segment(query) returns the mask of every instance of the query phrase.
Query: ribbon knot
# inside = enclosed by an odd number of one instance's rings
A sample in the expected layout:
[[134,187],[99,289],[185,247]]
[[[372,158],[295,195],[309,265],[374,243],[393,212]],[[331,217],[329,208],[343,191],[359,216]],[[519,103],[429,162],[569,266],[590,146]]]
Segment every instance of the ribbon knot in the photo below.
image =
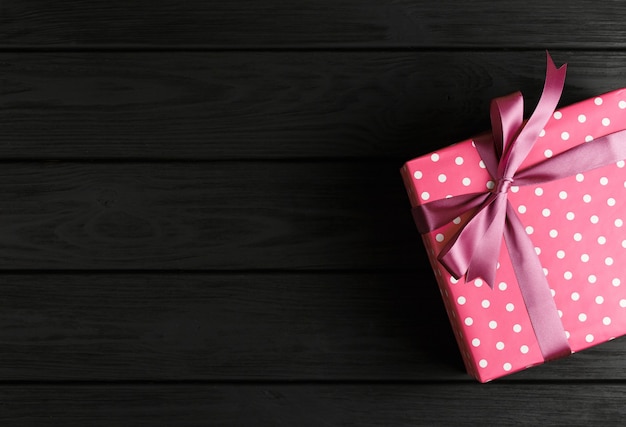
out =
[[554,359],[571,353],[560,318],[541,264],[535,252],[534,245],[507,197],[498,197],[507,193],[514,181],[516,186],[533,185],[566,177],[611,164],[626,158],[626,130],[596,138],[591,142],[577,145],[570,149],[520,171],[518,169],[532,148],[557,106],[564,84],[566,66],[557,69],[548,53],[545,85],[538,104],[528,121],[523,121],[523,98],[520,92],[492,100],[491,108],[492,134],[474,138],[475,146],[495,184],[491,191],[459,195],[418,205],[413,208],[413,215],[419,231],[425,234],[445,225],[464,213],[468,219],[440,250],[437,259],[457,280],[464,276],[468,282],[481,276],[492,288],[495,281],[496,267],[504,240],[522,296],[544,360]]
[[508,177],[504,177],[498,180],[497,180],[496,184],[494,187],[493,192],[498,194],[503,193],[507,193],[509,190],[513,182],[513,178]]

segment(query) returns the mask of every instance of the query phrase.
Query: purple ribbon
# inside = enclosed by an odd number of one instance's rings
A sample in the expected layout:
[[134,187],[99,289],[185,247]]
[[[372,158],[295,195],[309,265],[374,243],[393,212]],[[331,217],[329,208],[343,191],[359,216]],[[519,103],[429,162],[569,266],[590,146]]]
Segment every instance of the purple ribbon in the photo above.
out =
[[514,209],[506,198],[510,186],[533,185],[563,178],[611,164],[626,158],[626,129],[577,146],[520,171],[518,169],[532,148],[556,108],[564,86],[566,65],[557,69],[548,53],[545,85],[537,107],[526,123],[523,119],[523,98],[520,92],[492,100],[491,109],[492,135],[485,135],[474,139],[477,150],[495,183],[491,191],[461,195],[431,202],[413,207],[413,215],[420,233],[428,233],[448,223],[465,212],[471,212],[470,217],[447,243],[438,255],[438,261],[457,279],[466,276],[467,282],[482,277],[492,288],[495,281],[497,262],[504,237],[523,299],[542,354],[546,361],[571,354],[571,350],[545,275],[532,243]]

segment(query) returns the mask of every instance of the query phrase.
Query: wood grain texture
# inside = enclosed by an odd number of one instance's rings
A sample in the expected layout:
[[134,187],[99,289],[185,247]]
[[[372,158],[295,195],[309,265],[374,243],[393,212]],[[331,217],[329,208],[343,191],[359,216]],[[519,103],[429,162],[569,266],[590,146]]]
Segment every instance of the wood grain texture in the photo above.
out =
[[[406,273],[232,274],[190,274],[181,272],[165,274],[2,274],[2,309],[0,313],[0,381],[261,381],[329,381],[333,382],[376,381],[453,381],[477,384],[464,371],[436,284],[425,274]],[[626,379],[626,339],[618,339],[563,359],[509,376],[506,381]]]
[[[521,89],[526,96],[528,110],[535,104],[543,83],[546,55],[539,50],[528,52],[234,52],[104,53],[0,53],[0,136],[0,159],[208,159],[385,158],[401,162],[489,129],[489,100]],[[552,52],[558,62],[569,62],[569,74],[561,106],[624,86],[626,52]]]
[[194,1],[180,2],[173,0],[123,2],[119,0],[83,2],[67,1],[46,2],[39,0],[9,0],[3,2],[0,24],[0,38],[3,46],[138,46],[144,48],[153,46],[252,47],[300,47],[304,46],[345,47],[531,47],[587,47],[600,48],[625,46],[626,31],[622,23],[626,18],[626,11],[619,0],[597,1],[581,0],[564,4],[539,0],[493,2],[488,0],[468,1],[459,0],[425,1],[397,0],[375,1],[343,0],[339,2],[327,0],[306,0],[295,2],[275,0],[270,3],[261,3],[248,0]]
[[236,386],[164,385],[56,386],[27,386],[1,387],[2,412],[0,419],[6,426],[107,426],[114,425],[137,426],[240,426],[243,420],[250,426],[292,425],[317,427],[345,425],[372,426],[458,425],[463,426],[483,425],[487,421],[496,425],[597,425],[618,424],[626,414],[626,386],[622,384],[530,384],[519,385],[477,385],[437,384],[396,386],[346,385],[241,385]]
[[5,164],[0,170],[0,269],[184,269],[199,270],[302,269],[392,268],[429,269],[419,236],[412,221],[409,205],[396,163],[309,162],[109,163],[18,162]]

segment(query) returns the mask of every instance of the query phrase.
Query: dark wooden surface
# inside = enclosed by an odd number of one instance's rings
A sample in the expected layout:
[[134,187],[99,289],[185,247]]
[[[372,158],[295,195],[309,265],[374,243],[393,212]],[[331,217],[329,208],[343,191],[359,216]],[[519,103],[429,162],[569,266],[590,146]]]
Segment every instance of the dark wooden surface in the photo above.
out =
[[134,1],[5,1],[0,3],[0,424],[6,426],[404,425],[621,424],[626,412],[626,338],[482,386],[466,376],[435,282],[413,223],[398,169],[404,161],[488,128],[488,100],[521,88],[532,107],[541,89],[546,46],[557,61],[571,64],[561,106],[626,85],[626,8],[621,1],[358,1]]

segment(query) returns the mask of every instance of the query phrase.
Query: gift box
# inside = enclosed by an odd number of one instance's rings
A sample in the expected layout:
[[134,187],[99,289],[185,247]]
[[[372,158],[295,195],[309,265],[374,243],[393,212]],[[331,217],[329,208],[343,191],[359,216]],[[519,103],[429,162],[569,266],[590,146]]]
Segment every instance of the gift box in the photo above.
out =
[[556,69],[548,55],[548,71],[544,93],[535,112],[527,121],[522,118],[521,93],[492,101],[492,131],[460,142],[407,162],[401,172],[410,201],[468,373],[480,381],[484,382],[579,351],[626,334],[626,171],[624,159],[626,152],[626,90],[622,88],[555,111],[564,78],[564,68]]

